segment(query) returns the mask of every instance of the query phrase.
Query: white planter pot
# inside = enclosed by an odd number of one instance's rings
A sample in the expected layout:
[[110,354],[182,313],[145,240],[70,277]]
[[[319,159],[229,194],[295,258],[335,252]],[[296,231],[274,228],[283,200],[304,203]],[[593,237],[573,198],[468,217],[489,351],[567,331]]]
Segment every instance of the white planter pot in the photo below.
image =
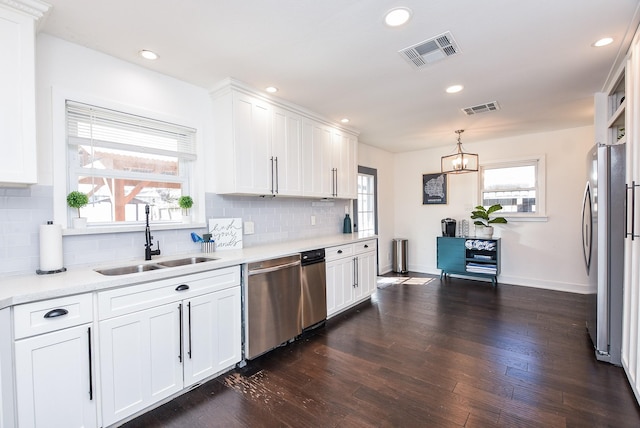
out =
[[87,227],[87,218],[81,217],[73,217],[72,220],[72,225],[74,229],[82,229]]
[[493,235],[494,229],[492,226],[484,227],[486,226],[476,226],[476,237],[478,238],[491,239]]
[[188,215],[183,214],[182,217],[182,223],[190,224],[192,221],[191,215],[187,214]]

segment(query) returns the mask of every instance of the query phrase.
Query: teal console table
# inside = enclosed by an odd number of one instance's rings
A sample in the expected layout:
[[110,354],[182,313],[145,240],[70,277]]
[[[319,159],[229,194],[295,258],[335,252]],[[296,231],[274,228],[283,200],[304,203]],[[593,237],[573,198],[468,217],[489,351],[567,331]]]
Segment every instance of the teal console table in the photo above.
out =
[[437,268],[441,270],[440,279],[452,274],[487,278],[491,279],[493,285],[497,285],[497,277],[500,272],[500,239],[483,239],[456,237],[437,237]]

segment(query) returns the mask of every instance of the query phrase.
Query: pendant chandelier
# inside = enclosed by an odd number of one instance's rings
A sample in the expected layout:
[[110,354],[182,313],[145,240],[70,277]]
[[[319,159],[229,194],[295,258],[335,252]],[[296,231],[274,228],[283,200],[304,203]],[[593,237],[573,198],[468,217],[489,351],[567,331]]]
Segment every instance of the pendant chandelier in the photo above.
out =
[[461,143],[461,134],[465,130],[456,130],[455,133],[458,134],[457,141],[457,149],[455,153],[450,155],[441,157],[441,172],[455,174],[471,172],[478,172],[478,155],[464,152]]

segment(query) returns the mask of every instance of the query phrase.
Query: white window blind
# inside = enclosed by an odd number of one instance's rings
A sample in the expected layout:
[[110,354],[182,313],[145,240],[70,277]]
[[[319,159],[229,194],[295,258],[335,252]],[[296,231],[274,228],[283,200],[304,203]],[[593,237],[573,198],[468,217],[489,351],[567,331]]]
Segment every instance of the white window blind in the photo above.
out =
[[183,159],[196,160],[195,136],[196,130],[179,125],[72,101],[67,101],[67,134],[69,144],[87,144],[88,139],[93,146],[169,156],[176,156]]

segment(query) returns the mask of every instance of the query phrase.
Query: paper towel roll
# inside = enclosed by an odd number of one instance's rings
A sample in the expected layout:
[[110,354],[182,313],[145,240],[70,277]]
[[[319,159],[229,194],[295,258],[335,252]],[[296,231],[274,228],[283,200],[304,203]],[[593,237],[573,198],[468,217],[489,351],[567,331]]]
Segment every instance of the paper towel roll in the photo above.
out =
[[63,269],[62,229],[60,225],[52,224],[52,221],[45,225],[40,225],[40,271],[44,272],[57,271]]

